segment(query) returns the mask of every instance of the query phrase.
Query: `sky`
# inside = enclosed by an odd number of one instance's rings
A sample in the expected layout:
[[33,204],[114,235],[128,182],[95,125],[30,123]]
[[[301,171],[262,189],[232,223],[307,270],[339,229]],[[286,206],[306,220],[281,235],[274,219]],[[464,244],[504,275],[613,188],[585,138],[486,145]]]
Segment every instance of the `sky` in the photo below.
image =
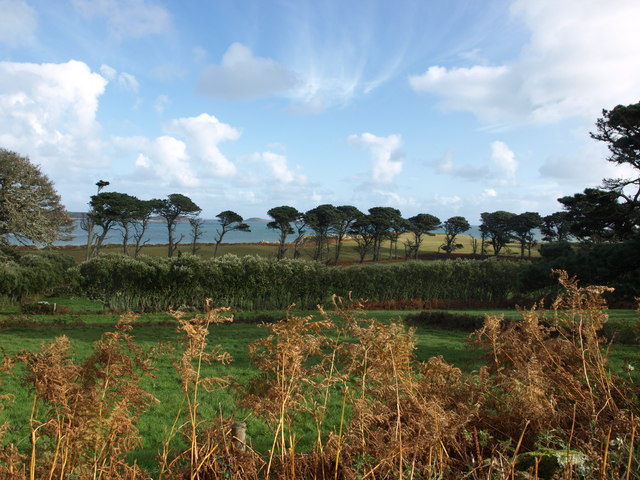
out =
[[245,217],[266,217],[269,208],[288,204],[303,212],[323,203],[356,206],[364,211],[377,205],[398,208],[406,218],[424,212],[446,219],[460,214],[476,225],[482,212],[501,210],[547,214],[562,210],[557,198],[600,185],[604,177],[624,177],[632,173],[607,161],[607,146],[588,137],[603,109],[640,102],[640,1],[634,0],[129,0],[0,0],[0,147],[28,156],[52,181],[68,211],[85,211],[98,179],[110,182],[106,190],[128,193],[142,199],[163,198],[172,193],[185,194],[201,207],[204,219],[230,209]]

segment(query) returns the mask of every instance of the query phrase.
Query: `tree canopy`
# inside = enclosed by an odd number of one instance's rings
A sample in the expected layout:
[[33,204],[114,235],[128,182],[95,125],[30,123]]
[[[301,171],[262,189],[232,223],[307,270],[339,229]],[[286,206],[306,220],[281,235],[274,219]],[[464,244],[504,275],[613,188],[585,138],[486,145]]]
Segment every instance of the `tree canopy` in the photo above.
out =
[[279,231],[279,245],[277,255],[277,259],[283,259],[286,251],[285,245],[287,235],[295,233],[291,224],[302,215],[295,207],[288,206],[281,206],[270,209],[267,213],[273,220],[267,224],[267,227]]
[[38,244],[50,244],[69,231],[71,221],[51,181],[43,174],[39,168],[31,163],[28,157],[22,156],[12,151],[0,148],[0,244],[8,244],[11,237],[23,243],[28,241]]
[[175,231],[176,222],[182,217],[192,217],[197,215],[201,212],[201,208],[197,205],[187,196],[175,193],[170,195],[165,199],[160,201],[157,213],[164,218],[167,224],[168,236],[168,257],[172,256],[178,244],[182,238],[175,240],[173,235]]

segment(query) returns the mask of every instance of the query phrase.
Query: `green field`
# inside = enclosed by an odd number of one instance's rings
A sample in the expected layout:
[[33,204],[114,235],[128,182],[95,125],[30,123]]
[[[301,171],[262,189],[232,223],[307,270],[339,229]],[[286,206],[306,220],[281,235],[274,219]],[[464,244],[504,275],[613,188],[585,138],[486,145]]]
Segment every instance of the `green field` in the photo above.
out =
[[[6,356],[23,351],[38,351],[42,344],[64,334],[70,339],[74,358],[78,363],[92,353],[93,345],[105,332],[112,331],[119,315],[101,312],[101,305],[82,298],[59,297],[45,299],[71,311],[63,315],[22,315],[17,307],[7,308],[0,313],[0,343]],[[180,378],[171,362],[179,356],[176,322],[169,314],[148,314],[140,316],[132,332],[136,344],[148,350],[164,346],[154,357],[155,377],[144,379],[142,386],[160,400],[138,419],[143,444],[130,455],[142,465],[149,466],[153,465],[162,443],[181,406]],[[257,373],[248,356],[248,346],[253,341],[265,337],[268,332],[252,322],[266,316],[283,317],[285,312],[236,312],[237,322],[212,327],[209,339],[210,344],[218,344],[233,357],[233,362],[226,366],[214,365],[204,367],[202,375],[232,378],[231,386],[242,389]],[[468,344],[469,332],[417,327],[415,334],[416,345],[415,356],[417,361],[425,361],[431,357],[442,355],[446,361],[466,372],[474,371],[484,364],[484,353]],[[0,394],[12,394],[16,399],[0,411],[0,425],[8,421],[10,429],[5,440],[15,442],[23,451],[29,448],[29,418],[32,402],[32,393],[21,383],[25,368],[19,365],[3,377]],[[249,426],[249,441],[256,450],[266,452],[273,437],[263,422],[252,418],[250,412],[237,407],[238,396],[236,388],[231,387],[204,394],[201,398],[201,411],[207,418],[228,417],[246,420]],[[633,376],[636,381],[640,368],[640,353],[636,345],[617,343],[614,338],[610,353],[611,367],[616,373]],[[625,342],[635,335],[633,328],[637,323],[637,313],[631,310],[611,310],[609,324]],[[384,323],[403,318],[410,311],[368,311],[366,316]],[[301,423],[299,435],[299,451],[312,446],[315,434],[312,424]],[[330,398],[330,414],[324,427],[330,430],[338,427],[340,398]],[[508,318],[518,318],[517,312],[489,310],[459,311],[474,314],[503,314]],[[317,312],[295,312],[295,315],[317,315]]]
[[[218,256],[233,254],[240,256],[249,255],[255,255],[267,257],[275,257],[277,248],[276,243],[242,243],[230,244],[222,243],[218,250]],[[431,235],[425,235],[419,253],[428,256],[436,254],[443,258],[448,258],[439,249],[444,241],[444,234],[439,233]],[[351,239],[345,239],[343,245],[340,257],[340,262],[351,263],[359,262],[359,257],[355,248],[356,242]],[[57,250],[63,251],[79,262],[85,261],[86,247],[82,246],[66,246],[64,247],[53,247]],[[455,251],[455,255],[469,255],[473,253],[472,244],[472,237],[465,235],[459,235],[458,241],[463,247]],[[167,245],[147,245],[142,248],[141,253],[150,256],[167,256]],[[215,243],[197,243],[198,249],[197,254],[205,258],[213,257]],[[300,249],[302,259],[312,259],[315,247],[312,242],[307,242]],[[501,255],[518,257],[520,253],[520,245],[513,243],[506,246]],[[404,259],[404,243],[410,234],[404,234],[399,238],[397,253],[397,259]],[[396,258],[396,252],[389,252],[389,243],[385,242],[382,247],[381,254],[382,260]],[[103,247],[100,252],[107,253],[122,253],[122,245],[109,244]],[[183,253],[191,253],[191,244],[180,244],[179,251]],[[536,258],[540,256],[538,248],[534,246],[531,257]],[[289,246],[286,257],[291,257],[293,253],[293,246]],[[330,259],[334,254],[334,246],[330,245]],[[371,258],[367,255],[366,262]]]

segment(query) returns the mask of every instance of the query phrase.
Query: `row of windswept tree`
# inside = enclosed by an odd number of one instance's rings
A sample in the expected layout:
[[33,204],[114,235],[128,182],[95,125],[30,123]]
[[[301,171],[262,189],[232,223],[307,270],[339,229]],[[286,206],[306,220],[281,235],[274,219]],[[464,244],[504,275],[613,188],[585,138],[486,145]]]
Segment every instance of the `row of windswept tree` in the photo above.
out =
[[[312,260],[339,263],[344,238],[353,238],[361,263],[370,254],[374,262],[381,259],[383,242],[389,243],[389,256],[398,257],[398,245],[402,235],[403,241],[402,257],[416,259],[425,238],[439,228],[445,232],[440,251],[451,253],[463,247],[457,240],[458,236],[471,228],[468,220],[461,216],[453,216],[443,222],[436,216],[426,213],[421,213],[405,219],[399,210],[391,207],[371,207],[366,214],[354,206],[322,204],[304,213],[293,207],[285,205],[272,208],[267,213],[272,220],[266,225],[278,234],[277,259],[283,259],[289,246],[293,248],[292,258],[300,258],[300,247],[310,239],[314,244]],[[185,195],[174,193],[164,199],[142,200],[126,193],[100,192],[109,182],[99,181],[97,194],[91,197],[90,210],[83,220],[82,226],[87,232],[87,259],[97,256],[109,232],[114,229],[121,231],[123,254],[137,256],[147,241],[145,237],[149,223],[154,216],[161,217],[167,225],[167,257],[173,257],[185,235],[176,235],[177,222],[187,220],[191,227],[191,253],[198,250],[197,242],[203,237],[203,220],[198,216],[202,209]],[[520,245],[521,257],[525,257],[525,250],[530,254],[535,241],[535,232],[539,228],[547,239],[563,239],[564,231],[554,215],[542,218],[538,213],[530,212],[520,214],[498,211],[481,214],[480,238],[472,241],[473,254],[487,255],[489,245],[497,256],[509,242],[517,241]],[[214,258],[218,249],[228,231],[250,231],[250,227],[238,213],[226,209],[216,216],[219,224],[215,236]]]

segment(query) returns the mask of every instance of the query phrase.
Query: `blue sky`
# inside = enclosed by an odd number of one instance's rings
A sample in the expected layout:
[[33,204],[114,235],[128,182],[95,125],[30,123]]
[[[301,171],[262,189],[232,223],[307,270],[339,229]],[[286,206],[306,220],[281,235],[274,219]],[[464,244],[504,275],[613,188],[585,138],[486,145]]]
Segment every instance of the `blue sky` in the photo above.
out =
[[443,220],[459,214],[478,224],[480,212],[502,210],[547,214],[560,210],[556,198],[599,185],[603,178],[630,174],[606,162],[606,147],[588,138],[602,109],[640,101],[640,3],[636,0],[399,0],[394,2],[369,0],[231,0],[191,1],[119,0],[0,0],[0,146],[30,157],[51,178],[69,211],[84,211],[99,179],[110,181],[110,189],[149,199],[180,192],[193,198],[208,219],[229,208],[246,217],[265,217],[267,209],[286,204],[305,211],[321,203],[350,204],[365,210],[374,206],[395,206],[406,216],[431,212]]

